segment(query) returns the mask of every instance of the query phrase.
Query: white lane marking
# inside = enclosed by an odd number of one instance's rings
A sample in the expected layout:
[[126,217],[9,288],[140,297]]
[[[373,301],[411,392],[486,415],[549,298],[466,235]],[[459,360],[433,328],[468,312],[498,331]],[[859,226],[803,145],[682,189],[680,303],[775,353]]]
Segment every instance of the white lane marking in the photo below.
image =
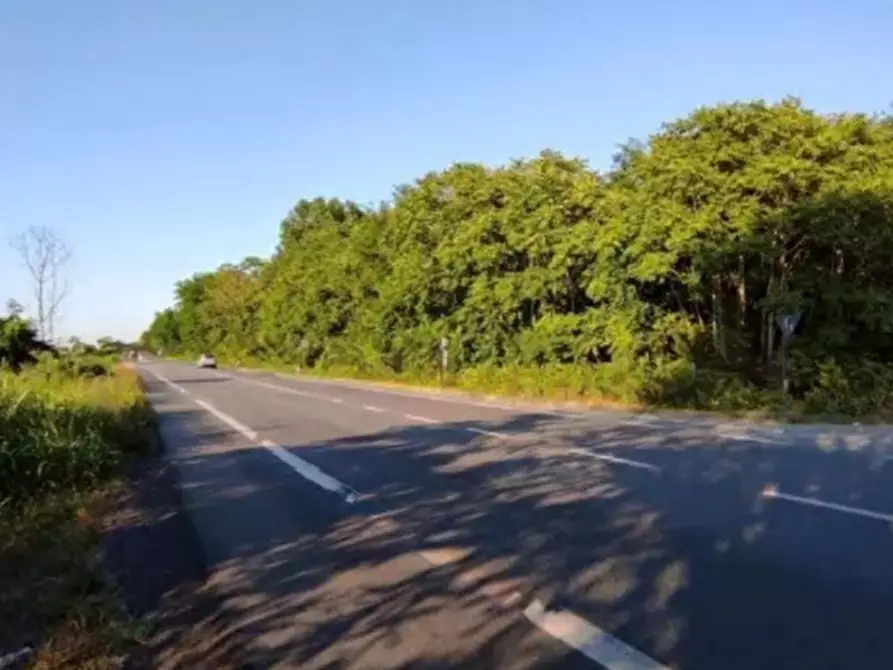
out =
[[608,670],[669,670],[669,668],[626,644],[605,631],[567,610],[559,610],[549,611],[540,600],[533,600],[524,611],[525,617],[547,634],[562,641],[569,646],[576,649]]
[[431,424],[441,423],[439,421],[431,418],[417,415],[409,414],[404,414],[404,417],[410,420],[415,421]]
[[589,457],[595,459],[613,463],[648,470],[654,472],[660,472],[660,467],[647,463],[610,455],[598,453],[590,450],[575,447],[567,450],[568,452]]
[[[322,488],[339,494],[349,503],[354,503],[359,496],[354,489],[327,474],[314,465],[302,459],[269,440],[263,440],[259,443],[273,455],[288,465],[298,474]],[[258,433],[204,400],[193,397],[193,401],[199,406],[252,441],[257,441]],[[176,384],[153,371],[159,380],[175,388]]]
[[169,386],[175,390],[183,394],[188,394],[185,388],[173,382],[157,371],[146,368],[147,372],[156,377],[160,381]]
[[253,385],[287,393],[294,395],[322,400],[338,404],[343,404],[343,399],[335,397],[308,392],[290,388],[255,380],[240,379],[235,377],[233,378],[243,383]]
[[262,381],[245,379],[235,376],[231,377],[231,378],[242,383],[266,388],[287,393],[298,396],[305,397],[319,398],[322,397],[317,394],[312,393],[268,383]]
[[[495,409],[511,412],[531,412],[550,416],[563,417],[572,417],[580,414],[570,411],[564,412],[533,407],[517,406],[492,402],[485,402],[440,396],[434,393],[416,392],[418,393],[403,392],[375,387],[373,384],[362,385],[340,380],[325,380],[278,373],[273,373],[278,377],[285,380],[293,380],[301,383],[322,384],[328,384],[377,393],[417,399],[427,400]],[[264,384],[272,388],[289,392],[293,390],[279,385]],[[239,377],[233,377],[238,380],[247,383],[255,383]]]
[[381,408],[371,405],[362,405],[363,409],[373,412],[380,413],[381,413],[385,411]]
[[224,413],[205,401],[194,397],[195,403],[238,432],[242,434],[249,439],[253,441],[257,440],[258,436],[257,432],[249,428],[232,417]]
[[835,503],[823,501],[818,499],[782,493],[775,487],[770,485],[764,488],[760,495],[761,498],[784,500],[791,502],[869,518],[884,521],[889,523],[893,523],[893,514],[886,513]]
[[314,465],[269,440],[264,440],[259,443],[283,462],[288,465],[299,475],[325,489],[342,495],[348,503],[354,503],[358,493],[345,484],[327,474]]
[[622,420],[621,423],[625,425],[636,426],[649,426],[659,420],[658,417],[654,415],[642,414],[643,415],[638,415],[628,418]]
[[474,433],[482,435],[504,439],[508,439],[509,435],[502,433],[480,429],[470,427],[466,427],[465,430]]
[[722,439],[736,441],[769,444],[781,444],[784,442],[769,437],[752,434],[742,433],[727,433],[719,432],[718,437]]

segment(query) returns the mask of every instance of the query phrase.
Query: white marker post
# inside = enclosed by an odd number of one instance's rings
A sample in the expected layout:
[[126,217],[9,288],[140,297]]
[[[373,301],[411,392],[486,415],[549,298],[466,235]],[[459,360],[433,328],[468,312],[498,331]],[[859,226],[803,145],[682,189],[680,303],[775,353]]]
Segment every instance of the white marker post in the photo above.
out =
[[446,337],[442,337],[439,344],[440,350],[439,380],[442,387],[444,384],[445,376],[448,366],[448,340]]
[[795,329],[801,317],[802,312],[797,312],[790,314],[784,314],[776,316],[776,321],[782,333],[782,344],[780,352],[781,362],[782,384],[783,392],[786,396],[789,392],[789,382],[787,366],[788,350],[789,345],[793,337]]

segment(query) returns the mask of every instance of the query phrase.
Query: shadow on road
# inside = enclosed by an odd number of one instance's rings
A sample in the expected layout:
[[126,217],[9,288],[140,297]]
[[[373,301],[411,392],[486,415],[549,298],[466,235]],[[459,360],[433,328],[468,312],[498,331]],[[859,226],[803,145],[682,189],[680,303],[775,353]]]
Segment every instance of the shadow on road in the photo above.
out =
[[[532,599],[573,611],[666,664],[687,670],[890,668],[893,663],[893,638],[887,631],[893,616],[893,532],[882,522],[759,497],[767,483],[792,493],[893,512],[893,481],[883,453],[808,445],[781,446],[730,441],[687,426],[602,425],[544,415],[522,415],[503,422],[471,422],[405,427],[328,442],[284,446],[367,496],[348,506],[297,477],[263,449],[244,448],[208,454],[182,443],[174,457],[204,480],[189,482],[202,514],[213,515],[228,540],[204,554],[212,577],[200,590],[227,604],[228,615],[195,605],[195,584],[165,584],[169,609],[181,618],[161,619],[158,647],[170,645],[163,632],[214,630],[200,644],[206,667],[223,667],[246,654],[265,667],[274,662],[301,668],[490,668],[587,667],[581,656],[535,633],[519,614]],[[661,469],[657,472],[603,462],[584,452],[645,462]],[[172,518],[151,514],[136,524],[143,532]],[[468,428],[506,433],[514,437],[499,439],[473,434]],[[164,417],[188,426],[194,416]],[[135,532],[124,522],[116,532]]]

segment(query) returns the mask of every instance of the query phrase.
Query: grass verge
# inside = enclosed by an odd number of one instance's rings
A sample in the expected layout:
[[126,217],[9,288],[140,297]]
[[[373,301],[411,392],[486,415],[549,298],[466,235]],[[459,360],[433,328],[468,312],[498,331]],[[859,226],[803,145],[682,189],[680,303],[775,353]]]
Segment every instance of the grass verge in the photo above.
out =
[[70,668],[96,670],[122,667],[128,653],[140,636],[140,624],[129,616],[114,585],[103,576],[98,552],[103,516],[122,483],[120,476],[130,455],[148,449],[153,435],[152,417],[136,372],[122,367],[110,375],[90,376],[37,368],[18,374],[0,370],[0,594],[0,655],[15,652],[27,645],[35,649],[27,667],[43,670]]
[[731,376],[703,371],[696,381],[684,375],[650,380],[635,376],[635,372],[613,369],[609,366],[591,367],[558,364],[533,367],[517,365],[479,366],[448,374],[441,380],[435,371],[397,374],[387,370],[371,370],[348,366],[302,368],[279,361],[243,359],[236,361],[220,360],[230,367],[299,375],[323,380],[362,381],[395,388],[440,391],[582,409],[624,410],[633,412],[656,411],[784,423],[885,424],[893,422],[893,409],[884,406],[848,407],[849,412],[834,408],[841,403],[827,403],[823,397],[812,403],[785,396],[777,389],[759,389]]

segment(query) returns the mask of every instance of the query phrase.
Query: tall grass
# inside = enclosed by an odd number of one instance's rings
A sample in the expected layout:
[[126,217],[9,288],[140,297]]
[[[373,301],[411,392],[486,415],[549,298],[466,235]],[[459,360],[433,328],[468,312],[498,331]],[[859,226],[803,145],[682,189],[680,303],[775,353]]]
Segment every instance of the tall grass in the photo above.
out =
[[151,424],[151,413],[134,371],[123,369],[114,374],[84,376],[80,369],[73,373],[64,367],[41,365],[20,374],[0,370],[0,507],[18,504],[53,491],[80,490],[92,487],[111,476],[119,466],[124,455],[137,449],[144,443]]
[[152,415],[137,375],[132,369],[116,369],[109,359],[72,357],[47,359],[18,373],[0,369],[0,594],[0,652],[16,651],[27,641],[36,645],[31,667],[42,670],[59,670],[73,667],[96,670],[119,668],[136,639],[137,623],[132,620],[116,590],[104,579],[94,559],[105,512],[121,488],[115,477],[130,454],[151,443],[153,435]]

